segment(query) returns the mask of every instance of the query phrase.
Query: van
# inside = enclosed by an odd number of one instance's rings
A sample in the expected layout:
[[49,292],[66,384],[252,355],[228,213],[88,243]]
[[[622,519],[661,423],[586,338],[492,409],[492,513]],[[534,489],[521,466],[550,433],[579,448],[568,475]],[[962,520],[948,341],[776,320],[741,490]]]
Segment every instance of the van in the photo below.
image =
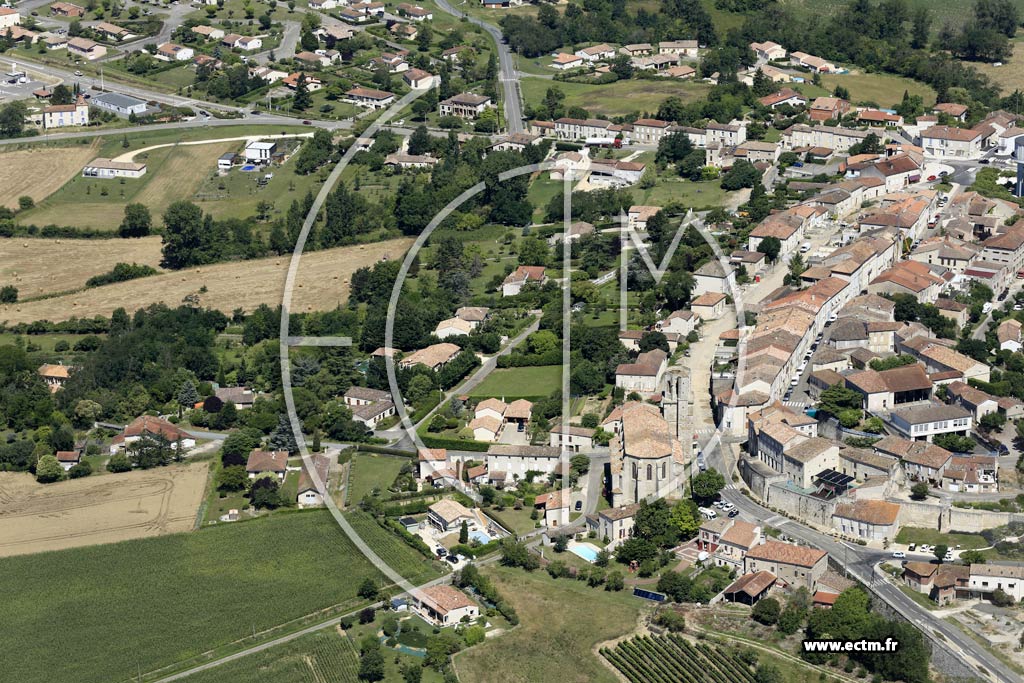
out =
[[703,517],[707,520],[712,520],[717,518],[717,512],[711,509],[700,507],[699,511]]
[[804,242],[800,247],[800,253],[804,253],[808,252],[811,248],[811,243],[809,242]]

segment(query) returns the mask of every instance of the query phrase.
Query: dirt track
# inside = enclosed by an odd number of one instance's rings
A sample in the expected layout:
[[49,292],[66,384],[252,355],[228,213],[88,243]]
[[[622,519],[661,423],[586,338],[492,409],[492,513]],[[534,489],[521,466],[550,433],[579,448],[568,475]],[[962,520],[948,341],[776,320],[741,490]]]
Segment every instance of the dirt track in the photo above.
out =
[[0,557],[25,554],[146,537],[193,529],[198,508],[203,498],[208,468],[207,463],[192,463],[129,473],[99,475],[47,485],[38,484],[31,475],[24,473],[0,473]]

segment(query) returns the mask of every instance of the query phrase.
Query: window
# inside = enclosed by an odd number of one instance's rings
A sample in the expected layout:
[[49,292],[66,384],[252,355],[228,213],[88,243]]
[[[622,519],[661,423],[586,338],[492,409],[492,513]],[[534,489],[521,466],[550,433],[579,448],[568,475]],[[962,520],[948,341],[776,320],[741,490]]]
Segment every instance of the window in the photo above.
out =
[[653,467],[650,463],[647,466],[647,479],[648,481],[652,480],[653,476]]

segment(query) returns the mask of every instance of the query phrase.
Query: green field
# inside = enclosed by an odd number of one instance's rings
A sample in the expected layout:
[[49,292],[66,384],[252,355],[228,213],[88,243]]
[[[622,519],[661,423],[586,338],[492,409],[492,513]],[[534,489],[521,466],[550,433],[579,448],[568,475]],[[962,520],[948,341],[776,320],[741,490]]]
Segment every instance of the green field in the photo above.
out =
[[[248,173],[235,169],[225,176],[216,174],[216,158],[225,151],[240,151],[246,142],[239,140],[197,145],[164,147],[140,153],[135,159],[147,163],[147,173],[139,179],[101,180],[76,176],[29,211],[19,213],[18,219],[24,223],[66,225],[74,215],[74,226],[115,230],[123,217],[124,204],[138,201],[149,208],[159,225],[161,213],[174,201],[182,199],[193,201],[216,218],[246,218],[256,214],[256,205],[262,201],[273,203],[275,215],[285,211],[293,199],[300,199],[309,190],[315,191],[319,183],[319,174],[299,175],[294,172],[294,155],[281,166],[270,169],[275,176],[262,187],[256,182],[264,173]],[[164,131],[128,136],[108,136],[101,146],[100,155],[113,157],[133,150],[162,144],[201,140],[217,140],[242,136],[302,131],[308,134],[308,129],[283,126],[281,130],[265,126],[231,126],[217,129],[182,132]],[[129,147],[122,147],[126,138]]]
[[[908,0],[906,4],[911,12],[918,7],[925,7],[929,9],[932,17],[932,33],[936,34],[945,24],[949,23],[959,27],[973,17],[973,3],[963,2],[956,0]],[[793,8],[802,14],[817,16],[823,19],[840,11],[849,4],[849,0],[779,0],[782,6]],[[1010,0],[1016,7],[1019,13],[1024,14],[1024,0]]]
[[521,89],[525,102],[533,106],[540,105],[549,87],[558,87],[566,96],[564,102],[565,107],[579,106],[596,116],[619,116],[637,112],[655,113],[663,101],[670,96],[676,96],[687,102],[702,99],[711,87],[702,83],[684,82],[672,79],[656,80],[627,80],[604,85],[595,85],[556,81],[534,77],[524,77],[521,81]]
[[385,455],[358,453],[353,456],[348,479],[348,488],[346,499],[347,505],[355,505],[374,489],[384,490],[393,483],[403,465],[411,462],[406,458]]
[[897,543],[905,544],[914,543],[919,544],[924,543],[932,545],[945,544],[951,548],[959,544],[964,549],[975,549],[985,547],[989,544],[980,534],[960,533],[946,533],[931,529],[912,527],[902,527],[895,538]]
[[550,174],[545,172],[537,175],[532,181],[529,187],[527,198],[534,208],[534,220],[538,222],[543,220],[545,215],[548,204],[554,196],[556,196],[564,189],[564,182],[561,180],[554,180],[550,178]]
[[520,626],[454,657],[454,663],[462,683],[509,683],[525,681],[551,681],[603,683],[615,683],[618,679],[599,659],[593,648],[599,643],[627,634],[634,628],[644,604],[627,591],[611,592],[588,587],[585,582],[552,579],[542,571],[527,573],[519,569],[489,568],[483,571],[494,581],[499,591],[514,607],[520,618]]
[[492,397],[512,399],[523,397],[547,396],[561,388],[562,366],[546,366],[507,368],[494,370],[478,385],[469,392],[470,397]]
[[334,683],[357,683],[359,666],[358,652],[352,642],[332,628],[306,635],[289,642],[187,677],[189,683],[234,683],[242,681],[271,681],[275,683],[315,683],[319,681],[330,681]]
[[367,513],[354,510],[345,513],[346,518],[360,536],[385,563],[414,585],[425,583],[438,577],[442,574],[432,563],[419,552],[407,545],[393,533],[383,528]]
[[905,91],[912,95],[920,95],[926,107],[930,107],[936,103],[936,92],[929,86],[914,80],[893,75],[878,73],[852,73],[846,74],[822,75],[822,85],[832,91],[836,85],[841,85],[849,90],[851,102],[872,102],[882,107],[892,107],[899,104]]
[[0,560],[0,574],[8,578],[0,586],[0,604],[4,605],[4,628],[0,630],[0,646],[4,653],[4,679],[22,683],[64,681],[83,683],[119,681],[188,659],[306,615],[336,606],[347,613],[363,602],[355,594],[363,578],[382,578],[341,532],[326,511],[277,513],[266,518],[166,536]]

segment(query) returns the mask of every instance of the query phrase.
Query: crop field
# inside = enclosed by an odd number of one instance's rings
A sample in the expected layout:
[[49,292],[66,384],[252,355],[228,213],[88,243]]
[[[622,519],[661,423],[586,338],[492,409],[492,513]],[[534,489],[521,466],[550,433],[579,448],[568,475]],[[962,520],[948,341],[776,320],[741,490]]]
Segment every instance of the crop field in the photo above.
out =
[[362,453],[353,455],[349,475],[349,487],[346,497],[346,504],[351,505],[358,504],[366,494],[376,488],[383,490],[392,484],[399,473],[402,466],[410,461],[402,457]]
[[674,79],[652,80],[627,80],[604,85],[596,85],[567,82],[561,82],[533,77],[524,77],[521,81],[521,88],[524,100],[535,107],[542,101],[549,87],[558,87],[565,95],[565,107],[580,106],[596,116],[618,116],[638,112],[655,113],[662,102],[670,96],[680,97],[685,103],[702,99],[711,87],[701,83],[682,82]]
[[[44,319],[58,322],[73,317],[109,316],[118,306],[133,311],[152,303],[162,302],[172,306],[178,305],[187,294],[198,294],[201,305],[229,312],[239,307],[251,311],[263,302],[274,307],[282,301],[284,283],[290,257],[283,256],[219,264],[166,273],[136,280],[109,285],[39,301],[0,305],[0,320],[13,324]],[[348,299],[350,276],[359,268],[384,259],[401,258],[412,243],[410,238],[311,252],[302,256],[293,297],[292,312],[332,309]],[[74,252],[83,241],[67,240],[62,259],[75,264]],[[18,272],[25,272],[26,268],[18,262],[11,267]]]
[[698,683],[754,683],[755,679],[751,669],[729,653],[702,643],[695,646],[679,635],[669,634],[664,636],[640,636],[620,643],[612,649],[602,648],[601,654],[632,683],[659,683],[663,682]]
[[0,238],[0,281],[18,288],[21,300],[84,288],[89,277],[109,272],[117,262],[135,263],[159,268],[161,237],[152,236],[145,238],[113,241],[103,240],[76,240],[33,238]]
[[0,206],[17,209],[19,196],[28,196],[37,202],[43,200],[80,172],[84,164],[96,156],[97,144],[60,147],[49,147],[0,152]]
[[468,393],[475,397],[492,397],[513,399],[523,397],[547,396],[560,388],[562,366],[539,366],[533,367],[500,368],[493,371],[478,385]]
[[437,578],[440,574],[423,555],[406,544],[394,534],[383,528],[367,513],[354,510],[345,513],[345,516],[359,535],[371,548],[389,566],[415,586]]
[[[973,3],[961,2],[957,0],[908,0],[907,5],[911,11],[922,6],[926,7],[930,10],[932,18],[932,33],[936,34],[945,24],[949,23],[958,27],[968,22],[973,16]],[[848,0],[780,0],[781,5],[793,8],[802,14],[812,14],[824,18],[837,13],[849,4]],[[1019,12],[1024,12],[1024,0],[1011,0]]]
[[270,681],[277,683],[357,683],[359,666],[358,653],[350,640],[332,628],[306,635],[289,642],[187,677],[189,683],[236,683],[242,681]]
[[520,617],[520,625],[482,644],[455,655],[454,666],[462,683],[512,683],[542,681],[556,681],[560,683],[614,683],[620,679],[600,661],[596,649],[597,644],[631,633],[643,608],[643,602],[627,592],[610,592],[588,587],[584,582],[552,579],[543,571],[528,573],[518,569],[490,567],[481,569],[493,582],[503,597],[511,603]]
[[193,528],[206,483],[207,463],[193,463],[188,465],[136,471],[116,475],[96,476],[43,485],[26,473],[0,473],[0,557],[56,550],[186,531]]
[[68,681],[79,683],[107,683],[121,681],[187,660],[204,661],[203,653],[235,643],[238,649],[255,634],[306,616],[347,613],[364,602],[355,595],[363,578],[383,579],[340,530],[325,510],[279,513],[250,521],[219,525],[187,533],[49,553],[0,559],[0,576],[24,578],[0,582],[0,604],[4,605],[4,628],[0,630],[0,646],[4,653],[4,679],[26,683]]

